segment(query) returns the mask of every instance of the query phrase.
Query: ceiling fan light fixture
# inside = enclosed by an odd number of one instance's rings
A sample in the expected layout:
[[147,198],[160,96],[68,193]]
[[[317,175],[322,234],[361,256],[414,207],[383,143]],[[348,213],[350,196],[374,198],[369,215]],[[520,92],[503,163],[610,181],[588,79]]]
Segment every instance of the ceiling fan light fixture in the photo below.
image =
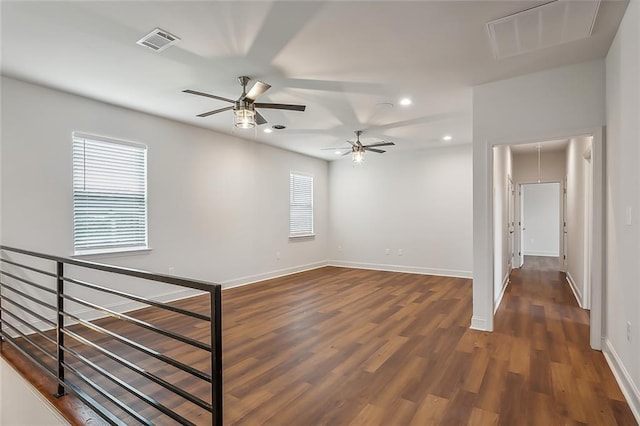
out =
[[364,150],[356,149],[353,150],[352,158],[354,163],[359,164],[363,162],[364,158]]
[[256,122],[255,121],[255,110],[248,108],[238,108],[234,110],[234,125],[238,128],[247,129],[255,127]]

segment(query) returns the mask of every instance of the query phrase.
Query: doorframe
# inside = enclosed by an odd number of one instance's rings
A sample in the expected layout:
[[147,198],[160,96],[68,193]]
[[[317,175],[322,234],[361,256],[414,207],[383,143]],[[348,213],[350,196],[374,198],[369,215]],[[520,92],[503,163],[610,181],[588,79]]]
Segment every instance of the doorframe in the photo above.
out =
[[507,214],[508,228],[508,242],[510,250],[509,268],[509,272],[517,267],[521,265],[516,266],[516,254],[515,256],[516,248],[516,228],[515,224],[516,220],[516,185],[511,174],[507,174],[508,184],[507,208],[508,212]]
[[[488,219],[486,224],[489,238],[485,242],[487,256],[484,260],[483,270],[487,273],[483,279],[488,283],[493,283],[494,269],[494,227],[493,223],[494,213],[494,197],[492,188],[494,184],[493,171],[495,166],[492,153],[494,147],[504,145],[514,145],[543,142],[549,140],[568,139],[580,136],[592,136],[592,202],[591,279],[590,344],[593,349],[602,350],[603,345],[602,341],[605,322],[603,313],[606,300],[604,291],[605,273],[604,245],[606,241],[605,236],[605,149],[604,127],[599,127],[556,132],[535,136],[527,139],[515,140],[513,138],[490,140],[486,142],[484,155],[487,166],[486,174],[483,179],[487,196]],[[482,296],[487,306],[495,308],[494,304],[493,285],[489,285],[482,294],[477,294],[474,290],[474,297]],[[482,327],[472,321],[472,328],[483,329],[489,331],[493,330],[494,309],[488,309],[488,315]]]

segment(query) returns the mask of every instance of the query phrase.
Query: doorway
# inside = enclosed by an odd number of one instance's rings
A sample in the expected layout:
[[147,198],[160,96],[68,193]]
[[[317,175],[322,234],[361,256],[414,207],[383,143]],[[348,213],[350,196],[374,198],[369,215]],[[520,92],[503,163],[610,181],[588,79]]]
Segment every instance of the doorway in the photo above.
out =
[[[511,182],[506,177],[512,177],[515,188],[515,259],[511,261],[512,268],[519,268],[526,252],[531,253],[531,227],[523,203],[529,194],[525,186],[535,183],[555,183],[557,204],[555,217],[557,241],[553,249],[541,254],[556,256],[558,270],[562,270],[572,289],[584,289],[581,295],[574,291],[576,298],[583,308],[590,309],[590,344],[593,349],[602,349],[603,309],[604,224],[603,219],[604,171],[604,141],[602,128],[598,128],[589,133],[550,140],[530,141],[511,144],[497,144],[491,147],[494,154],[501,147],[505,147],[507,154],[504,158],[493,156],[493,175],[492,186],[502,178],[504,195],[510,195]],[[491,223],[494,236],[491,246],[493,253],[493,278],[495,279],[496,264],[500,251],[496,252],[495,248],[501,247],[500,238],[504,238],[504,258],[508,264],[507,243],[511,244],[511,216],[506,214],[511,206],[509,197],[496,198],[500,193],[494,185],[491,196],[494,222]],[[535,153],[543,146],[546,152],[553,151],[552,146],[556,145],[556,151],[563,141],[565,154],[555,159]],[[500,304],[500,298],[493,298],[494,313]],[[500,211],[504,212],[502,223],[494,221]],[[575,271],[581,271],[579,280],[571,280],[571,276],[578,276]],[[495,285],[491,297],[497,294]],[[534,235],[534,247],[537,239]],[[564,264],[564,255],[568,255]]]
[[524,256],[537,256],[560,257],[560,185],[557,181],[550,183],[543,183],[521,184],[521,251]]
[[508,174],[508,213],[507,217],[508,223],[508,250],[509,256],[508,265],[510,270],[520,266],[519,263],[516,267],[516,262],[515,249],[516,245],[515,238],[515,185],[512,177]]

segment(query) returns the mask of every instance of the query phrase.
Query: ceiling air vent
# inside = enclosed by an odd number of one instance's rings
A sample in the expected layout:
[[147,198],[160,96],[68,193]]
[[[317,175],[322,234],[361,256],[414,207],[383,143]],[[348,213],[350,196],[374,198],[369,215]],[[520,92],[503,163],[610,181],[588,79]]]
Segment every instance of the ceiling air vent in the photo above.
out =
[[494,55],[496,59],[507,58],[540,49],[547,48],[589,37],[592,32],[599,6],[601,0],[570,1],[566,0],[557,0],[492,21],[487,24]]
[[163,50],[172,45],[180,41],[180,38],[177,37],[166,31],[159,28],[157,28],[136,42],[138,44],[147,47],[153,50],[158,52]]

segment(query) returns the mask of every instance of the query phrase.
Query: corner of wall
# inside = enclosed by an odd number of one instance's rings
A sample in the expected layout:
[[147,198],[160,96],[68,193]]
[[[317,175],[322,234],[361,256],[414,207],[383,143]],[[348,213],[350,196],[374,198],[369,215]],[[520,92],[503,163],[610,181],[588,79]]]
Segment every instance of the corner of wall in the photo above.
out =
[[604,342],[603,353],[607,362],[615,377],[638,423],[640,423],[640,391],[633,381],[628,371],[625,367],[609,339],[605,337]]

